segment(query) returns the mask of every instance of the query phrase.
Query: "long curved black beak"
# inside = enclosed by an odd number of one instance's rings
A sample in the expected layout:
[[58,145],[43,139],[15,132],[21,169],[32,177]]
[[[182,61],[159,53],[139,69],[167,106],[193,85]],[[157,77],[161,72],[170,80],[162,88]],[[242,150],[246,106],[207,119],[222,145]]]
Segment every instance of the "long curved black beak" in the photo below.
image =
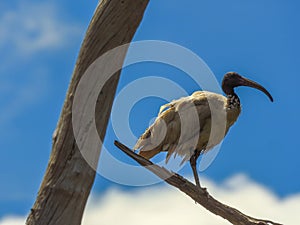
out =
[[240,83],[239,81],[241,87],[242,86],[246,86],[254,88],[259,90],[265,93],[269,98],[271,102],[273,102],[273,98],[269,92],[261,85],[249,79],[242,77],[241,76]]

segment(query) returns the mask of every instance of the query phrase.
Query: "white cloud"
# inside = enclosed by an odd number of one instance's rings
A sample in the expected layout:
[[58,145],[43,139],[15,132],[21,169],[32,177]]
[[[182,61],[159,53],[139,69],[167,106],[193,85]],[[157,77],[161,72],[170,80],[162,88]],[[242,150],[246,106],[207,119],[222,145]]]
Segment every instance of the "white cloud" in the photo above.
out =
[[[116,224],[129,225],[142,225],[165,224],[180,225],[184,224],[195,225],[203,224],[208,225],[222,225],[230,223],[219,217],[212,214],[199,205],[194,203],[190,198],[176,189],[166,185],[165,186],[147,187],[142,188],[138,191],[130,192],[126,192],[114,189],[109,190],[104,196],[100,197],[92,196],[85,213],[82,225]],[[300,219],[299,215],[300,207],[300,194],[287,197],[282,199],[278,197],[266,188],[250,180],[245,175],[238,175],[229,179],[222,184],[218,185],[204,178],[202,183],[206,185],[211,194],[219,200],[229,205],[234,206],[246,214],[263,219],[268,219],[286,224],[300,224]],[[0,225],[11,225],[9,224],[19,225],[25,219],[17,218],[14,220],[11,218],[0,221]]]
[[25,218],[19,217],[9,216],[5,218],[6,219],[0,220],[0,225],[24,225],[25,223]]
[[42,99],[45,95],[49,86],[48,69],[49,65],[41,65],[45,63],[38,58],[43,52],[65,47],[82,35],[84,28],[76,23],[66,21],[67,13],[61,11],[53,2],[25,1],[20,1],[13,7],[12,5],[7,11],[7,7],[1,7],[0,12],[0,50],[3,54],[0,64],[0,125],[0,133],[7,133],[7,127],[3,127],[4,124],[8,124],[27,109]]
[[59,15],[59,11],[51,2],[32,2],[28,1],[25,3],[20,1],[19,5],[13,10],[3,12],[0,18],[0,49],[8,46],[13,48],[19,53],[27,55],[43,50],[47,50],[60,47],[66,45],[77,36],[82,33],[82,29],[76,24],[70,24],[64,21],[63,17]]
[[4,132],[7,128],[5,125],[9,124],[13,120],[20,115],[27,109],[40,100],[44,97],[47,91],[47,87],[48,79],[47,73],[41,69],[39,69],[23,78],[24,81],[21,83],[16,82],[18,79],[18,76],[16,76],[17,79],[13,79],[7,76],[0,77],[0,99],[2,104],[0,104],[0,133]]
[[[139,191],[129,193],[116,190],[111,190],[104,196],[100,198],[92,197],[85,214],[84,219],[84,225],[110,224],[135,225],[144,224],[142,225],[165,224],[180,225],[184,224],[195,225],[203,224],[208,225],[221,225],[230,223],[219,217],[212,214],[199,205],[197,205],[187,196],[176,189],[169,186],[162,186],[164,187],[144,188]],[[218,185],[210,181],[202,179],[204,184],[207,186],[211,194],[219,200],[229,205],[237,207],[241,211],[254,217],[265,219],[269,219],[286,224],[300,224],[300,218],[298,213],[300,210],[300,194],[281,199],[266,188],[250,180],[243,175],[237,175],[228,180],[221,185]]]

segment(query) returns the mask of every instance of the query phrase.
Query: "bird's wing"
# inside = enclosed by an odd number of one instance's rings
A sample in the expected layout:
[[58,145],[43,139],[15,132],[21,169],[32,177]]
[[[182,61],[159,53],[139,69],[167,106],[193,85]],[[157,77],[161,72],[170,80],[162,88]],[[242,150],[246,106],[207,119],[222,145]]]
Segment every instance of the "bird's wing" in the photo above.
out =
[[202,128],[206,126],[207,118],[210,118],[210,110],[206,96],[206,92],[199,91],[190,96],[175,100],[161,107],[161,109],[155,121],[145,132],[139,139],[133,149],[141,149],[139,154],[149,159],[160,152],[168,150],[167,159],[168,160],[172,154],[179,155],[188,160],[198,145],[199,135]]

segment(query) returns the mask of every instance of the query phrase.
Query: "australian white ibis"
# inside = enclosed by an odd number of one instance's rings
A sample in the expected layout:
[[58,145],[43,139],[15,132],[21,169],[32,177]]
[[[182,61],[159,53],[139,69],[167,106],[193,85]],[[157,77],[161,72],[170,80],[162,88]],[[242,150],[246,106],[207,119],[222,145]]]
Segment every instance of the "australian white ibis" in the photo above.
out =
[[[134,148],[135,150],[140,149],[139,154],[145,158],[149,159],[161,152],[167,152],[166,162],[172,154],[183,156],[183,162],[189,160],[192,168],[196,184],[200,188],[201,188],[196,167],[197,160],[200,154],[211,149],[222,141],[228,130],[236,121],[241,111],[241,107],[239,98],[233,88],[240,86],[247,86],[258,89],[263,92],[273,101],[271,94],[261,85],[242,76],[235,72],[229,72],[225,74],[222,83],[222,89],[226,95],[226,97],[222,95],[206,91],[196,91],[190,96],[181,98],[173,101],[161,107],[161,110],[153,124],[150,126],[138,140]],[[222,118],[223,121],[215,121],[216,125],[221,127],[224,124],[223,132],[211,132],[212,124],[212,116],[213,112],[216,120]],[[193,117],[191,112],[196,112],[197,120],[189,119]],[[185,121],[183,126],[182,121],[183,116]],[[224,116],[222,117],[222,112]],[[209,136],[214,135],[214,137]]]

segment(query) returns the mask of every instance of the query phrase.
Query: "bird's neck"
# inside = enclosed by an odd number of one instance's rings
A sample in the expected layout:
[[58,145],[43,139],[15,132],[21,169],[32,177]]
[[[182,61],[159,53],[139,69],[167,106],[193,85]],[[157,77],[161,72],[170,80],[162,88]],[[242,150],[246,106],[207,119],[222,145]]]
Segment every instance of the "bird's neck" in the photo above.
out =
[[227,95],[227,109],[239,108],[240,106],[240,100],[238,96],[234,93],[232,94]]

